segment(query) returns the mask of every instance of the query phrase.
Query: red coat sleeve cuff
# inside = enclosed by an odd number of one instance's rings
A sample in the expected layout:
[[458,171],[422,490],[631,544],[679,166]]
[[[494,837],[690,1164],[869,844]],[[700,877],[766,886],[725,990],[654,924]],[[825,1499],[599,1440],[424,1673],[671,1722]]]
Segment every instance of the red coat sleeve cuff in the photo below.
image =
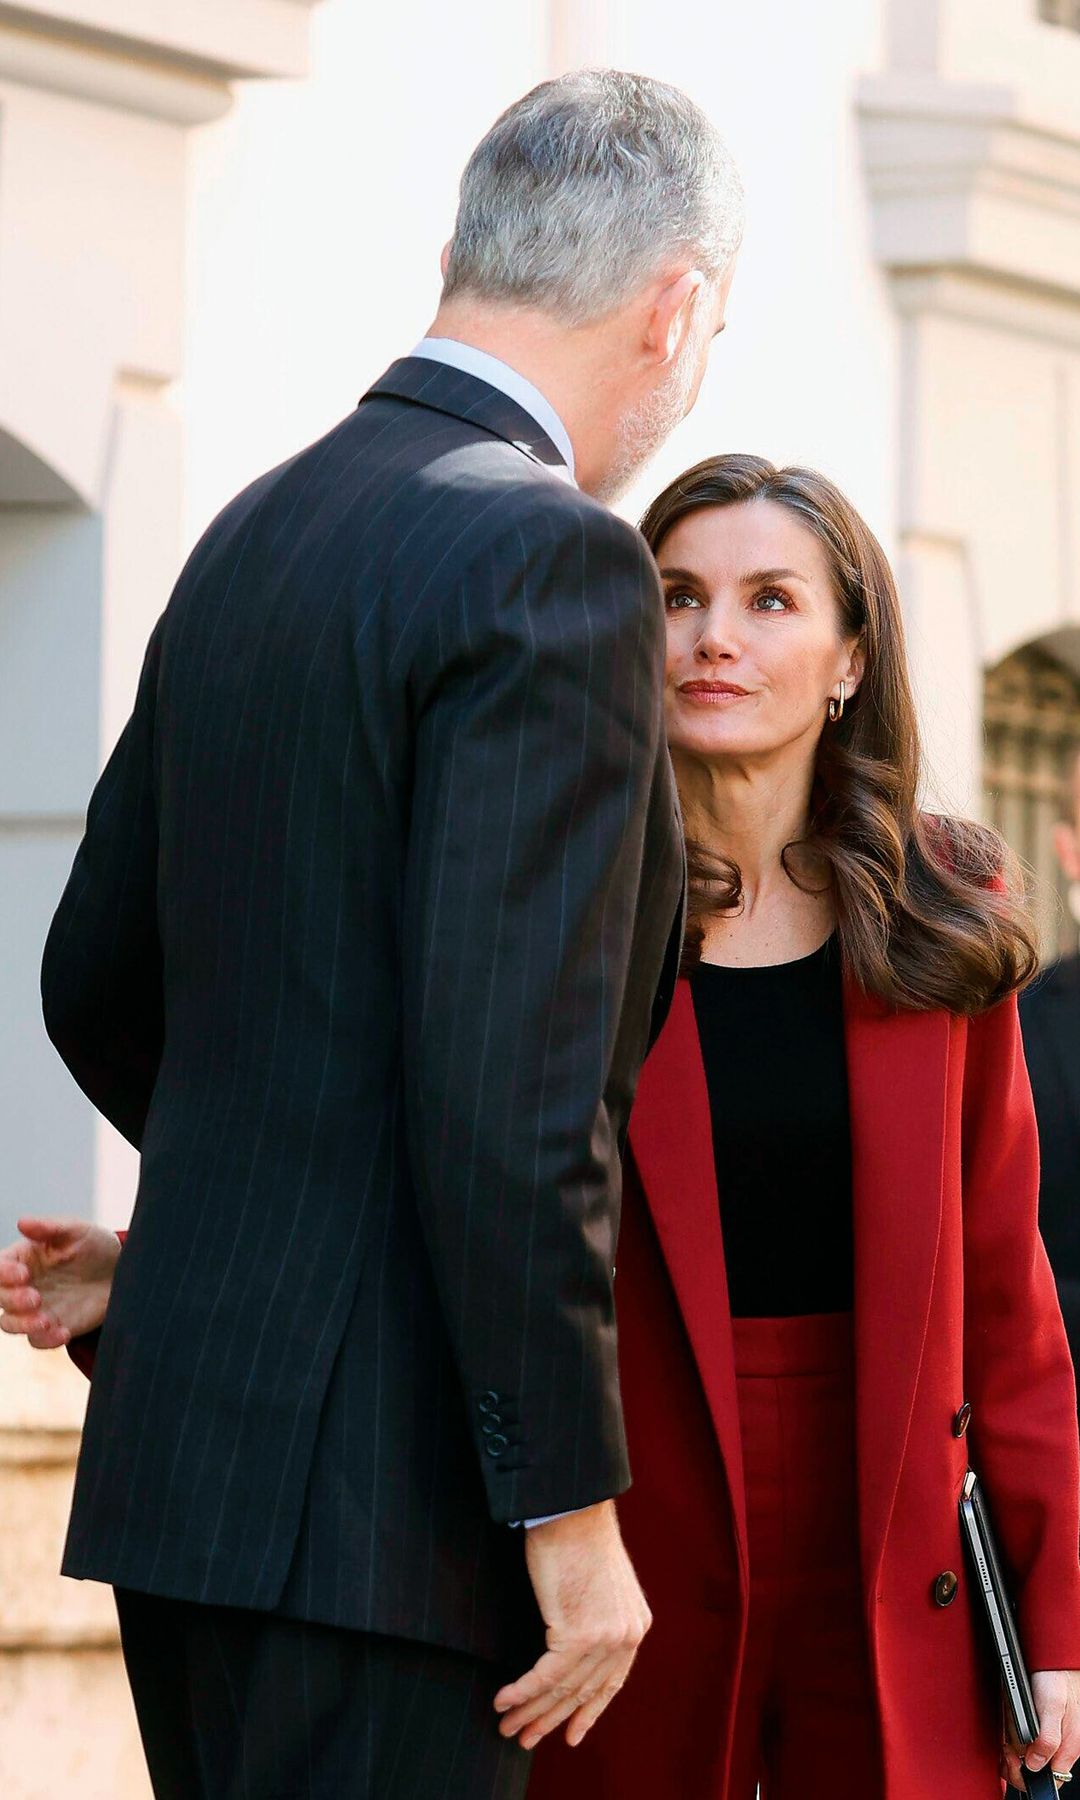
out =
[[84,1334],[72,1340],[66,1347],[68,1355],[75,1365],[89,1380],[92,1376],[94,1364],[100,1333],[100,1329]]

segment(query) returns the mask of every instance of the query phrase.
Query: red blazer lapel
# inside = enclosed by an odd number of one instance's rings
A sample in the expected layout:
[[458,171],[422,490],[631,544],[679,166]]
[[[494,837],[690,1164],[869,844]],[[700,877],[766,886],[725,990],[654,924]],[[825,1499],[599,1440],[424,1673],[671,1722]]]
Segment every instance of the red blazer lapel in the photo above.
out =
[[[929,1311],[940,1232],[950,1023],[945,1013],[893,1013],[848,983],[844,994],[851,1121],[855,1270],[856,1395],[863,1573],[868,1595],[874,1591],[903,1459]],[[745,1498],[732,1339],[707,1087],[689,982],[680,979],[669,1018],[642,1071],[630,1125],[630,1143],[706,1397],[729,1482],[743,1579],[747,1568]]]
[[634,1158],[701,1379],[725,1468],[735,1522],[740,1569],[745,1582],[747,1565],[744,1477],[734,1366],[734,1352],[719,1211],[708,1091],[689,981],[680,978],[665,1026],[644,1065],[628,1131]]
[[863,1575],[868,1598],[875,1588],[902,1464],[927,1324],[940,1233],[950,1020],[943,1012],[892,1012],[848,983],[844,997],[851,1119],[855,1265],[856,1398]]

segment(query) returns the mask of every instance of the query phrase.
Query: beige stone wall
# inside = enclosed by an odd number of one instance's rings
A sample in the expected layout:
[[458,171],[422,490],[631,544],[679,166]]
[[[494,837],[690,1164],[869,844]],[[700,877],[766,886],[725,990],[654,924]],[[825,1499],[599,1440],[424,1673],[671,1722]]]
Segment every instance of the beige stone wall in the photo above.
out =
[[34,1353],[21,1341],[0,1335],[0,1792],[9,1800],[56,1800],[57,1795],[77,1795],[79,1800],[149,1800],[150,1792],[120,1654],[111,1592],[102,1585],[65,1580],[58,1574],[87,1389],[86,1383],[62,1352]]

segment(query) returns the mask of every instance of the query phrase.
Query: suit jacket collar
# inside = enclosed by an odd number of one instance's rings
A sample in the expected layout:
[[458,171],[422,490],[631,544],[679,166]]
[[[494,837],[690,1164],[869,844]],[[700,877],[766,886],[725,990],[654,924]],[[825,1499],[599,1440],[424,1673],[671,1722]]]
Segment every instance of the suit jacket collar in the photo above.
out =
[[[866,1591],[872,1593],[892,1515],[929,1312],[940,1231],[950,1025],[945,1013],[895,1013],[868,998],[849,982],[845,988],[845,1019],[851,1120],[857,1377],[856,1393],[862,1558]],[[669,1017],[642,1073],[629,1131],[631,1149],[683,1318],[727,1473],[743,1575],[747,1565],[745,1501],[731,1321],[729,1314],[708,1092],[689,981],[680,979]]]
[[427,358],[407,357],[396,361],[363,397],[360,403],[379,396],[389,396],[454,417],[503,439],[537,463],[559,471],[567,471],[567,463],[555,444],[530,413],[511,397],[476,376]]

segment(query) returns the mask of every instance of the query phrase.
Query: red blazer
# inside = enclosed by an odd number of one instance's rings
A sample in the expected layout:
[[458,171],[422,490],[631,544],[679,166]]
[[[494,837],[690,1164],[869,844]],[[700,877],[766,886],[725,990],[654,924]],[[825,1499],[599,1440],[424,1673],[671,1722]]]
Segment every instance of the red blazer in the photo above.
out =
[[[1038,1144],[1014,1001],[972,1021],[937,1013],[891,1013],[849,986],[845,1001],[853,1157],[860,1556],[885,1761],[885,1800],[921,1800],[938,1789],[958,1800],[986,1800],[999,1786],[1000,1711],[968,1594],[956,1503],[970,1455],[987,1489],[1014,1578],[1024,1642],[1033,1668],[1080,1668],[1080,1477],[1073,1373],[1050,1270],[1037,1230]],[[722,1800],[746,1620],[747,1555],[741,1445],[707,1088],[689,985],[681,980],[671,1015],[644,1068],[631,1121],[617,1277],[621,1378],[635,1485],[618,1503],[624,1534],[656,1619],[627,1689],[576,1751],[549,1739],[537,1753],[529,1800],[610,1800],[645,1791],[658,1800]],[[960,1597],[945,1609],[934,1603],[933,1583],[947,1569],[960,1575]],[[969,1436],[954,1435],[956,1416],[966,1399],[972,1409]]]

